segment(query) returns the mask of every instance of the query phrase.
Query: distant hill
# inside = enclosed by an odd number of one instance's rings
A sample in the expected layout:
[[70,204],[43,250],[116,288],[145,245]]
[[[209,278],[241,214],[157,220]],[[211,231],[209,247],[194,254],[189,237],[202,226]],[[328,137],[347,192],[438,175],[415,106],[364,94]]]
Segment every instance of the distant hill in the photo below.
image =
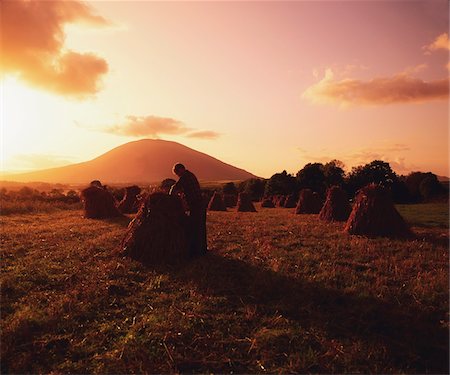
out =
[[450,180],[450,178],[446,176],[437,176],[437,179],[442,182],[449,182]]
[[161,181],[166,178],[174,178],[171,171],[174,163],[181,162],[190,170],[196,174],[199,180],[209,181],[232,180],[243,180],[256,176],[244,170],[225,163],[206,154],[197,151],[175,142],[169,141],[144,139],[138,141],[130,142],[115,148],[90,161],[54,168],[25,173],[3,176],[1,180],[24,182],[36,181],[54,183],[87,183],[95,179],[99,180],[103,183],[148,183]]

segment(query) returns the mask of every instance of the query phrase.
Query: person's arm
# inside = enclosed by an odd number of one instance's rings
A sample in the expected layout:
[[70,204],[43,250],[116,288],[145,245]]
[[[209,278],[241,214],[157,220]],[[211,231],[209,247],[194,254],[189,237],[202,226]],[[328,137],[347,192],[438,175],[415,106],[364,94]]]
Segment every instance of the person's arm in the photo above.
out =
[[181,190],[180,186],[179,181],[177,182],[171,186],[171,187],[169,191],[169,195],[172,195],[177,193]]

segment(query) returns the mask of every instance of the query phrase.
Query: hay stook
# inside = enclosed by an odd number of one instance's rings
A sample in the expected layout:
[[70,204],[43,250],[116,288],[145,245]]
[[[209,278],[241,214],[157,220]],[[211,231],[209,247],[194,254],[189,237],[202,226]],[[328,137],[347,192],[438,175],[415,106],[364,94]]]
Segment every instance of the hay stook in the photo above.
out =
[[319,214],[319,218],[324,221],[332,222],[333,221],[346,221],[350,215],[351,209],[350,203],[347,196],[346,192],[339,186],[333,186],[328,189],[327,194],[326,200]]
[[250,196],[246,193],[239,193],[238,197],[237,210],[239,212],[256,212],[256,209],[251,200]]
[[291,194],[286,197],[284,205],[285,208],[295,208],[297,205],[298,197],[299,196],[295,194]]
[[125,188],[125,194],[123,198],[118,205],[118,208],[121,213],[126,214],[136,213],[138,211],[140,203],[138,197],[142,190],[136,185],[132,185]]
[[116,201],[112,194],[108,191],[103,188],[98,186],[92,183],[89,187],[82,190],[80,196],[83,203],[84,209],[84,218],[101,219],[122,216],[116,206]]
[[411,234],[409,227],[396,209],[392,200],[389,190],[381,186],[374,184],[370,184],[358,191],[352,211],[347,221],[344,229],[347,233],[370,236],[397,237],[409,237]]
[[272,197],[266,197],[262,199],[261,207],[268,208],[274,208],[275,206],[274,202]]
[[286,199],[286,196],[284,195],[280,195],[277,199],[277,204],[275,204],[279,207],[284,207]]
[[223,198],[225,206],[228,208],[229,207],[235,207],[237,204],[237,195],[235,194],[224,194]]
[[224,202],[222,194],[218,192],[214,192],[213,196],[211,198],[207,207],[208,211],[227,211],[226,206]]
[[189,242],[187,230],[188,226],[188,219],[185,213],[181,199],[175,195],[168,195],[161,192],[157,192],[149,195],[140,208],[135,218],[130,224],[121,245],[122,254],[148,265],[155,264],[170,263],[175,264],[186,260],[189,255]]
[[314,192],[310,189],[302,189],[300,192],[300,196],[296,207],[295,214],[318,214],[322,207],[322,201],[318,193]]

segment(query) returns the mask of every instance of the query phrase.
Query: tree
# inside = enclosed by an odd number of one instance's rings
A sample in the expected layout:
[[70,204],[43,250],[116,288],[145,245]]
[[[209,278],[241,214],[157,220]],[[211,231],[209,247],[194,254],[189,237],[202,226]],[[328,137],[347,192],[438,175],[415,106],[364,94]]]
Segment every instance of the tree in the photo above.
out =
[[[296,177],[299,189],[303,189],[308,188],[322,195],[324,195],[327,186],[326,181],[324,170],[324,165],[321,163],[308,163],[297,173]],[[331,165],[329,169],[331,170]]]
[[35,193],[35,191],[31,188],[27,186],[23,186],[22,188],[17,191],[17,196],[23,199],[24,198],[31,198]]
[[325,178],[325,181],[327,188],[333,186],[343,186],[344,182],[345,173],[344,169],[344,165],[341,161],[337,160],[333,160],[323,165],[323,170]]
[[290,174],[289,174],[284,170],[283,172],[274,174],[267,182],[264,193],[266,196],[279,195],[287,195],[295,193],[298,191],[296,178]]
[[65,196],[62,189],[57,188],[53,188],[48,194],[49,198],[53,200],[64,200]]
[[411,196],[407,187],[404,176],[400,176],[397,181],[392,184],[391,191],[392,197],[395,203],[400,203],[404,204],[407,203],[411,203]]
[[348,177],[348,187],[350,195],[354,195],[357,190],[371,183],[377,184],[387,188],[391,189],[394,184],[398,182],[398,177],[395,172],[391,168],[389,163],[379,160],[375,160],[370,163],[353,168]]
[[443,189],[441,184],[440,183],[437,178],[437,176],[431,173],[427,173],[427,175],[421,182],[419,186],[419,191],[422,197],[425,201],[429,200],[437,196],[442,193]]
[[430,172],[425,173],[423,172],[411,172],[406,178],[405,182],[411,196],[411,199],[415,202],[419,202],[423,200],[427,200],[441,193],[442,193],[443,189],[437,178],[437,176]]
[[80,201],[80,197],[78,193],[74,190],[70,190],[66,193],[66,197],[65,201],[71,203],[76,203]]
[[249,194],[249,195],[253,201],[259,201],[262,197],[264,193],[266,184],[266,180],[255,178],[251,178],[244,181],[239,184],[239,191],[242,192]]

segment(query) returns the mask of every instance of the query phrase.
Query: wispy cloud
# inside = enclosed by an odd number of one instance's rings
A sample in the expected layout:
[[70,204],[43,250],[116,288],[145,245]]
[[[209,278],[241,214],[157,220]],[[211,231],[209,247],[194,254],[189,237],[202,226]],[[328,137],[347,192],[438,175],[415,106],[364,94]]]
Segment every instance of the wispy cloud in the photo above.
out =
[[148,115],[150,116],[127,116],[123,123],[116,124],[98,129],[96,129],[104,132],[127,136],[138,137],[147,136],[157,138],[163,135],[179,135],[191,138],[206,139],[210,140],[217,139],[221,134],[214,131],[204,130],[199,130],[188,127],[182,122],[173,118]]
[[450,50],[450,43],[448,33],[444,33],[436,37],[436,38],[433,42],[428,45],[422,47],[422,48],[425,52],[425,54],[429,54],[434,51],[442,49],[445,50]]
[[110,24],[107,20],[96,14],[86,3],[75,0],[70,1],[42,1],[16,0],[1,2],[2,22],[1,28],[2,56],[0,63],[0,74],[13,74],[30,84],[47,91],[78,98],[82,98],[96,93],[100,87],[100,79],[108,70],[108,64],[104,59],[92,53],[80,53],[64,49],[65,25],[72,23],[84,23],[95,26],[104,26]]
[[324,78],[304,91],[302,97],[316,103],[325,103],[334,104],[342,106],[371,106],[392,104],[399,103],[415,103],[436,100],[440,100],[448,98],[449,94],[449,78],[431,81],[424,81],[418,78],[413,77],[409,74],[404,72],[391,77],[376,78],[366,81],[348,78],[339,80],[335,79],[332,71],[328,69],[325,74]]
[[118,124],[102,129],[104,131],[110,133],[128,136],[133,136],[137,137],[142,136],[148,136],[157,137],[161,134],[166,134],[175,135],[184,134],[191,130],[191,129],[187,127],[181,122],[172,118],[152,116],[127,116],[124,124]]
[[220,135],[221,134],[214,131],[196,131],[188,134],[187,133],[187,137],[191,138],[208,139],[217,139]]

